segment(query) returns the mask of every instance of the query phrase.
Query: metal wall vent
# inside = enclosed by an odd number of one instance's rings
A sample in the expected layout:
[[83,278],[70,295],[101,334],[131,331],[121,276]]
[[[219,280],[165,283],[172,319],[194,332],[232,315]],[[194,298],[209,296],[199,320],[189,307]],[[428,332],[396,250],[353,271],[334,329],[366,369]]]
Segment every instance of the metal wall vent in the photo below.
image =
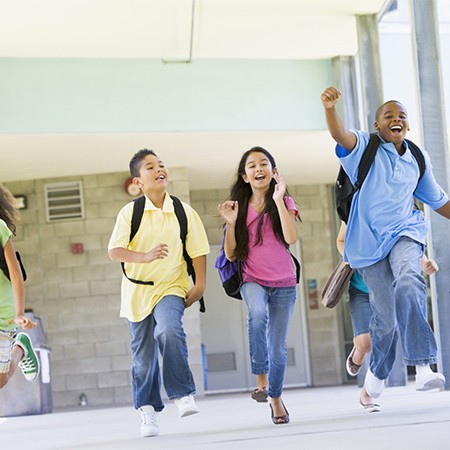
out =
[[72,182],[50,183],[45,185],[45,198],[47,221],[49,222],[82,219],[84,218],[84,204],[82,192],[82,182],[79,181]]

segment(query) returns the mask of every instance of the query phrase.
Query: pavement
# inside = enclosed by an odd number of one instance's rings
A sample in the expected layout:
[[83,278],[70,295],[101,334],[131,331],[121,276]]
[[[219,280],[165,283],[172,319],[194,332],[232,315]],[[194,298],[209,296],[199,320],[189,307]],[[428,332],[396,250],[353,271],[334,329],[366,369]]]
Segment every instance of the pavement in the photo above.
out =
[[330,387],[292,389],[285,390],[283,398],[291,417],[291,423],[284,425],[273,425],[270,418],[270,410],[267,403],[257,403],[251,399],[249,393],[235,393],[210,395],[196,399],[201,413],[180,419],[174,403],[169,401],[164,411],[160,414],[160,433],[159,437],[141,438],[139,433],[140,415],[132,406],[97,408],[82,407],[69,411],[56,411],[50,414],[7,418],[0,418],[0,440],[2,449],[28,449],[32,450],[65,449],[138,449],[245,450],[323,450],[359,449],[368,450],[411,450],[450,450],[450,391],[415,392],[413,383],[406,386],[386,388],[380,400],[381,412],[367,413],[358,404],[360,389],[354,385]]

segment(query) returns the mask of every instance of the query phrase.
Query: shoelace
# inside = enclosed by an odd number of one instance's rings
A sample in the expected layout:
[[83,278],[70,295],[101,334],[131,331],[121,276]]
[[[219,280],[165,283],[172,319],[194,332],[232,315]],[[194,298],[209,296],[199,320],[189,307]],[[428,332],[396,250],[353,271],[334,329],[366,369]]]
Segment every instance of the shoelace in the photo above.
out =
[[25,371],[34,371],[36,368],[36,366],[30,356],[29,356],[22,358],[22,359],[19,363],[19,367]]
[[150,425],[156,427],[157,425],[157,418],[155,413],[150,412],[146,412],[141,410],[142,414],[142,420],[144,425]]

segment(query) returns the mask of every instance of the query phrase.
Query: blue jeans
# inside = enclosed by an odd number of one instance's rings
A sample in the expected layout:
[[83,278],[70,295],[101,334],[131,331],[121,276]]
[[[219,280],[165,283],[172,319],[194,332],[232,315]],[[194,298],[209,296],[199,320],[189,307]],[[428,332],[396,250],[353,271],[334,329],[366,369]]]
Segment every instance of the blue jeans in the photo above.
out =
[[402,237],[394,246],[386,258],[369,267],[358,269],[371,292],[370,301],[372,309],[372,319],[370,325],[370,334],[372,346],[372,353],[370,367],[373,374],[379,379],[386,379],[394,364],[397,339],[396,327],[397,323],[404,356],[403,360],[406,365],[427,365],[436,363],[437,346],[435,338],[427,319],[427,288],[422,275],[420,265],[420,260],[423,254],[423,245],[407,237]]
[[370,329],[370,322],[372,315],[369,299],[369,294],[361,291],[353,286],[349,286],[349,305],[351,317],[353,332],[354,337],[363,334],[369,333]]
[[287,337],[292,314],[296,299],[296,287],[275,288],[265,287],[253,282],[243,283],[241,290],[241,294],[248,308],[248,329],[251,365],[252,374],[268,374],[269,384],[269,396],[273,398],[281,396],[283,387],[284,376],[287,363]]
[[183,299],[177,296],[169,295],[160,300],[154,309],[153,313],[140,322],[129,322],[132,358],[132,385],[134,405],[136,409],[142,406],[149,405],[153,406],[156,411],[161,411],[164,407],[160,392],[160,372],[158,360],[158,348],[162,356],[162,370],[164,386],[169,399],[179,398],[195,393],[195,385],[191,371],[188,364],[188,353],[185,335],[182,324],[182,319],[185,309],[185,304]]

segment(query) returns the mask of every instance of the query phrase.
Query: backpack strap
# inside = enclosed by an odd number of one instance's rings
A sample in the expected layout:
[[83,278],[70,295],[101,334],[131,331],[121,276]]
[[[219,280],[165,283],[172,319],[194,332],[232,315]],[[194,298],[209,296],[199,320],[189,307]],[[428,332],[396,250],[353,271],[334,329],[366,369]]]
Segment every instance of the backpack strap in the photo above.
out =
[[425,160],[423,153],[417,145],[413,142],[407,139],[405,139],[412,154],[416,160],[417,163],[419,167],[419,176],[417,184],[419,183],[423,176],[425,172],[426,167]]
[[375,133],[371,133],[370,136],[369,142],[361,158],[358,169],[358,173],[357,180],[354,186],[355,190],[360,189],[369,171],[374,159],[380,143],[379,136]]
[[[186,213],[183,206],[181,202],[177,197],[170,195],[173,202],[174,208],[175,213],[179,222],[180,228],[180,238],[182,242],[183,248],[183,256],[186,262],[188,274],[190,275],[195,283],[195,271],[192,263],[192,259],[189,255],[186,249],[186,241],[188,226]],[[200,304],[200,311],[205,313],[206,309],[203,297],[199,300]]]
[[[129,242],[131,242],[136,234],[139,228],[142,218],[144,212],[145,202],[145,196],[143,195],[138,198],[133,200],[134,204],[133,205],[133,211],[131,223],[130,234]],[[145,281],[133,279],[126,274],[124,262],[121,262],[121,265],[124,276],[133,283],[143,285],[154,285],[154,281]]]

